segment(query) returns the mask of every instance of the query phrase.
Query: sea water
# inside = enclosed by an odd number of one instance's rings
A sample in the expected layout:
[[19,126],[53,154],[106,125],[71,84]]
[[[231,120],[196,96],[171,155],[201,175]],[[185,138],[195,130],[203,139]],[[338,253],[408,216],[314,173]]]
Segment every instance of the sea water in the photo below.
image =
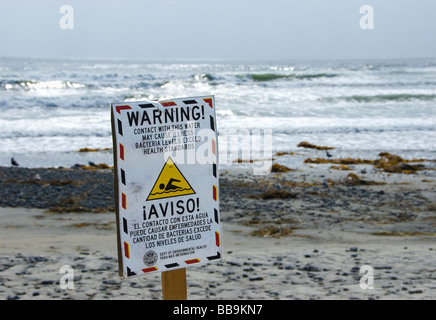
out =
[[[436,59],[278,61],[184,60],[68,59],[0,58],[0,166],[9,166],[12,157],[24,167],[67,167],[76,164],[86,164],[90,161],[112,165],[112,150],[89,153],[77,152],[81,148],[111,149],[112,145],[110,117],[110,103],[207,95],[215,95],[219,144],[228,143],[227,135],[265,134],[272,133],[272,153],[279,151],[300,154],[300,158],[287,157],[281,160],[298,167],[307,156],[326,156],[325,151],[309,151],[296,146],[303,141],[322,146],[335,147],[328,153],[333,157],[355,157],[375,159],[380,152],[391,152],[406,158],[419,158],[436,159]],[[244,147],[231,145],[219,151]],[[234,159],[228,159],[223,165],[231,166]]]

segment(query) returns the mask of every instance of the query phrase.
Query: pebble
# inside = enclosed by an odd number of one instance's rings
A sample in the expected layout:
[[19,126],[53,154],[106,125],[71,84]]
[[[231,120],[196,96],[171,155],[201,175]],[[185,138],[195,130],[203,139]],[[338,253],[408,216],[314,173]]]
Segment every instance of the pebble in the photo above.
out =
[[[340,269],[333,265],[328,265],[329,259],[323,260],[329,252],[323,247],[319,249],[315,249],[309,247],[306,251],[299,251],[298,258],[300,258],[302,267],[299,265],[300,261],[296,260],[297,254],[288,252],[279,257],[266,254],[267,259],[261,261],[265,263],[250,262],[252,258],[248,257],[241,258],[239,250],[235,247],[235,251],[227,250],[227,254],[231,255],[232,261],[228,262],[226,261],[210,265],[204,273],[216,273],[213,277],[219,278],[224,277],[224,280],[218,285],[206,283],[201,285],[191,284],[188,285],[198,290],[195,291],[203,290],[202,292],[208,288],[214,289],[209,295],[216,295],[221,298],[220,294],[229,288],[230,284],[227,283],[232,283],[231,287],[235,289],[235,296],[239,295],[240,298],[247,298],[247,293],[236,293],[236,291],[241,284],[247,284],[247,280],[254,282],[268,280],[262,283],[260,287],[265,287],[265,289],[259,289],[259,296],[262,291],[267,292],[269,297],[275,297],[282,293],[282,288],[278,286],[282,283],[286,285],[283,289],[285,291],[289,289],[289,282],[299,286],[303,286],[308,288],[314,285],[318,288],[326,289],[326,285],[322,284],[323,281],[332,287],[334,287],[338,292],[331,291],[333,295],[339,293],[338,289],[346,285],[350,286],[349,298],[366,298],[367,296],[354,291],[354,284],[356,284],[358,290],[358,280],[352,285],[348,284],[356,279],[356,273],[360,272],[359,266],[351,267],[358,264],[356,259],[349,259],[350,253],[346,254],[343,249],[337,250],[337,253],[341,254],[343,259],[347,259],[352,264],[347,267],[342,264]],[[74,266],[75,270],[83,272],[90,271],[87,275],[79,276],[75,276],[74,281],[82,281],[77,287],[75,292],[79,292],[81,286],[88,285],[86,276],[96,271],[96,273],[93,277],[99,277],[97,284],[90,295],[91,298],[103,298],[103,293],[97,291],[100,284],[100,290],[104,291],[105,297],[116,296],[119,294],[117,286],[120,286],[125,291],[121,291],[123,296],[127,290],[135,292],[135,289],[144,292],[156,292],[150,297],[159,299],[161,291],[161,287],[160,282],[143,284],[139,280],[136,282],[131,282],[129,287],[129,282],[114,280],[116,277],[116,265],[117,259],[109,254],[101,257],[96,256],[93,252],[82,249],[75,254],[79,254],[81,263]],[[35,255],[27,256],[17,253],[14,259],[12,254],[10,258],[0,257],[3,259],[0,267],[0,271],[12,278],[15,272],[18,273],[17,278],[29,278],[20,267],[15,268],[8,274],[6,273],[8,268],[14,267],[18,264],[22,264],[26,263],[30,264],[35,275],[39,273],[36,272],[38,266],[37,263],[44,262],[52,262],[54,255],[48,258]],[[64,293],[55,290],[59,288],[57,280],[60,278],[57,268],[55,277],[50,277],[55,280],[48,280],[38,279],[35,281],[29,280],[28,292],[34,296],[40,296],[63,297]],[[380,259],[372,261],[371,259],[372,249],[368,249],[367,253],[362,253],[365,249],[360,249],[353,245],[345,250],[347,252],[351,252],[351,256],[357,256],[357,253],[366,260],[372,262],[374,269],[385,270],[391,270],[392,266],[385,264],[388,261],[397,268],[393,261]],[[255,214],[267,213],[272,214],[279,211],[274,211],[274,205],[266,201],[253,204],[242,201],[238,206],[242,209],[237,212],[249,212]],[[408,294],[413,295],[426,293],[427,298],[432,291],[429,288],[424,286],[425,290],[418,289],[421,285],[420,280],[415,279],[408,282],[402,275],[397,275],[401,280],[403,285],[407,285],[407,287],[400,285],[398,291],[404,291],[403,296]],[[27,200],[31,195],[30,191],[34,191],[41,197],[40,191],[36,189],[43,189],[38,184],[28,185],[23,184],[23,199]],[[96,198],[86,200],[86,205],[97,204],[102,199],[107,202],[112,202],[111,198],[107,199],[107,191],[103,191],[96,194]],[[93,175],[89,172],[82,172],[82,170],[69,170],[73,171],[71,177],[63,176],[68,172],[62,172],[58,174],[58,178],[64,179],[72,179],[73,176],[78,175],[82,179],[87,179],[85,175]],[[389,280],[398,280],[397,277],[384,276],[381,278],[376,278],[375,283],[379,288],[382,288],[383,282],[391,284],[395,282]],[[222,201],[223,208],[222,213],[225,219],[226,214],[232,213],[234,209],[231,202]],[[52,185],[46,188],[51,189],[54,193],[54,199],[61,194],[65,194],[66,188],[62,187],[55,189]],[[85,184],[78,186],[72,186],[75,190],[70,194],[80,194],[80,190],[84,190],[93,187]],[[20,299],[20,294],[12,291],[12,293],[4,293],[3,298],[14,299]],[[236,194],[233,187],[223,187],[221,195],[228,195]],[[239,216],[233,215],[233,222],[238,223],[246,217],[243,213]],[[332,211],[343,202],[337,201],[326,204],[327,207],[331,206]],[[109,182],[105,181],[103,184],[113,185],[112,174],[109,172],[100,176],[110,176]],[[101,268],[99,263],[89,263],[91,260],[96,259],[107,261]],[[262,272],[263,276],[259,276],[255,273],[261,269],[255,267],[265,267],[268,271]],[[0,274],[0,283],[6,287],[4,283],[10,280]],[[362,194],[360,188],[356,188],[352,190],[356,195],[356,197]],[[282,202],[281,214],[285,215],[285,206],[287,206],[287,202]],[[310,205],[310,210],[319,213],[315,203]],[[6,202],[14,200],[0,199],[0,205],[9,204]],[[346,191],[337,193],[343,195],[349,197],[350,193]],[[261,218],[279,219],[279,216],[267,217],[266,215]],[[309,204],[311,199],[314,200],[313,196],[303,200]],[[284,297],[294,297],[287,292],[282,295]],[[276,274],[271,274],[272,264],[278,268],[273,268]],[[29,202],[35,204],[38,200],[35,195],[35,198]],[[295,212],[287,211],[286,214],[290,212],[293,214],[301,214],[297,209]],[[243,192],[250,193],[250,188],[244,188]],[[277,287],[273,287],[273,282],[276,278]],[[259,220],[258,216],[254,216],[253,222]],[[257,287],[255,283],[249,284],[252,288]],[[42,180],[47,181],[48,177],[44,175]],[[389,193],[384,197],[380,200],[387,199]],[[237,196],[242,199],[245,195],[244,194]],[[114,279],[109,276],[113,271]],[[108,278],[101,279],[100,274]],[[374,295],[368,298],[380,298]],[[268,291],[267,289],[270,284],[269,290],[273,289],[275,291]],[[389,285],[384,288],[392,288],[392,285]],[[325,190],[327,194],[333,196],[333,194],[328,194],[329,190]],[[55,289],[51,289],[50,285],[54,285]],[[329,268],[323,268],[317,266],[326,266]],[[49,277],[45,272],[43,277]],[[289,241],[292,241],[292,237],[288,237]],[[330,273],[316,273],[321,271]],[[424,296],[417,296],[417,298],[424,298]],[[328,215],[324,215],[324,218],[329,218]],[[286,270],[295,270],[292,273]],[[346,278],[343,276],[353,276],[353,278],[350,277]],[[343,291],[348,291],[348,288],[344,288]],[[316,254],[321,250],[322,254]],[[417,272],[420,270],[417,266],[416,270]],[[310,258],[309,261],[303,258]],[[331,276],[336,273],[337,276]],[[296,294],[294,298],[299,297]],[[367,196],[371,197],[372,193]],[[286,218],[290,218],[289,214]],[[376,283],[380,280],[380,284]],[[432,248],[427,249],[432,251]],[[333,255],[332,259],[336,258]],[[256,228],[258,224],[253,227]],[[346,270],[349,272],[342,272]],[[387,273],[386,271],[380,273]],[[101,197],[100,200],[96,199]],[[107,190],[110,190],[110,186]],[[257,259],[253,258],[253,261]],[[342,278],[339,272],[341,272]],[[151,277],[148,279],[154,279]],[[319,298],[318,294],[316,297]]]
[[393,269],[392,268],[392,266],[374,266],[374,269],[379,270],[384,270],[382,269],[387,270]]
[[306,264],[301,270],[307,271],[310,272],[318,272],[321,270],[317,267],[309,264]]
[[[113,175],[110,170],[100,171],[61,169],[35,168],[31,169],[25,168],[16,168],[0,167],[0,183],[4,180],[9,182],[3,183],[0,192],[0,206],[7,207],[14,207],[37,208],[45,209],[62,206],[66,198],[73,198],[82,196],[79,205],[85,208],[91,209],[98,208],[113,208],[114,201],[113,196]],[[99,190],[99,192],[94,192],[90,193],[89,190]],[[57,185],[59,181],[63,182],[62,186]],[[40,179],[35,179],[35,177],[43,177]],[[50,197],[44,196],[50,193]],[[42,188],[40,183],[44,183]]]
[[351,267],[351,272],[356,273],[360,272],[360,268],[356,266],[352,268]]
[[251,281],[261,281],[265,279],[262,277],[252,277],[248,279]]
[[424,292],[421,290],[409,290],[408,293],[411,294],[421,294]]
[[26,258],[25,258],[27,262],[32,263],[43,262],[47,262],[48,260],[47,258],[38,256],[30,256]]

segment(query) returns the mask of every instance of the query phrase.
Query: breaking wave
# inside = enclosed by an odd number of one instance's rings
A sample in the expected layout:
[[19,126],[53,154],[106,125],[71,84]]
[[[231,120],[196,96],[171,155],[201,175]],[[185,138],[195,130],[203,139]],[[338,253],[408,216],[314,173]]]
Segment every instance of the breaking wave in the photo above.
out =
[[358,95],[335,97],[328,97],[322,98],[323,101],[328,102],[332,102],[341,101],[362,103],[379,102],[387,102],[391,101],[395,102],[402,101],[412,101],[416,100],[425,101],[432,101],[436,100],[436,94],[410,94],[405,93],[401,94],[389,94],[367,95]]
[[241,74],[236,76],[237,78],[244,79],[248,79],[261,82],[279,80],[283,79],[288,80],[309,80],[323,78],[331,78],[339,76],[338,74],[326,73],[301,74],[289,74],[267,73],[257,73],[255,74]]
[[32,90],[53,89],[57,89],[61,90],[66,89],[76,89],[85,88],[86,86],[85,84],[74,82],[67,80],[59,80],[43,81],[21,80],[13,80],[9,81],[0,81],[0,89],[7,90]]

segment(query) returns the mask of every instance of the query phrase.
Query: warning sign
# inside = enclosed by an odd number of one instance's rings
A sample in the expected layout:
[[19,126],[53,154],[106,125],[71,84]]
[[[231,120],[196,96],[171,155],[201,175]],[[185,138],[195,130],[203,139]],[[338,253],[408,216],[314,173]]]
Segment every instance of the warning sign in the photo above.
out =
[[196,194],[195,193],[191,186],[174,163],[170,157],[166,163],[158,177],[147,199],[148,200],[159,199],[192,194]]
[[130,277],[202,264],[221,259],[222,243],[219,208],[218,157],[215,104],[213,95],[201,97],[179,98],[162,101],[142,101],[111,104],[112,130],[114,150],[115,178],[114,184],[116,207],[119,266],[120,277]]

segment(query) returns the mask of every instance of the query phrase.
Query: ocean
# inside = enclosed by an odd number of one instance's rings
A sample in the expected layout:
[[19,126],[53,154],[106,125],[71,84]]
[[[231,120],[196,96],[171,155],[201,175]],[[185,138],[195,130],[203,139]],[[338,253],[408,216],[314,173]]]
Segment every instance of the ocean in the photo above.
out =
[[[272,152],[293,152],[300,157],[282,157],[277,161],[298,168],[308,156],[326,157],[325,151],[304,149],[296,146],[302,141],[336,148],[329,151],[332,157],[357,157],[375,160],[380,152],[391,152],[407,159],[418,158],[436,159],[436,59],[278,61],[182,60],[69,59],[0,58],[0,166],[10,166],[12,156],[22,167],[66,167],[90,162],[113,164],[111,149],[94,152],[77,152],[83,148],[110,149],[112,145],[110,118],[110,103],[208,95],[215,95],[219,144],[227,143],[229,134],[272,133]],[[223,152],[242,146],[229,145]],[[231,159],[221,166],[232,166]]]

